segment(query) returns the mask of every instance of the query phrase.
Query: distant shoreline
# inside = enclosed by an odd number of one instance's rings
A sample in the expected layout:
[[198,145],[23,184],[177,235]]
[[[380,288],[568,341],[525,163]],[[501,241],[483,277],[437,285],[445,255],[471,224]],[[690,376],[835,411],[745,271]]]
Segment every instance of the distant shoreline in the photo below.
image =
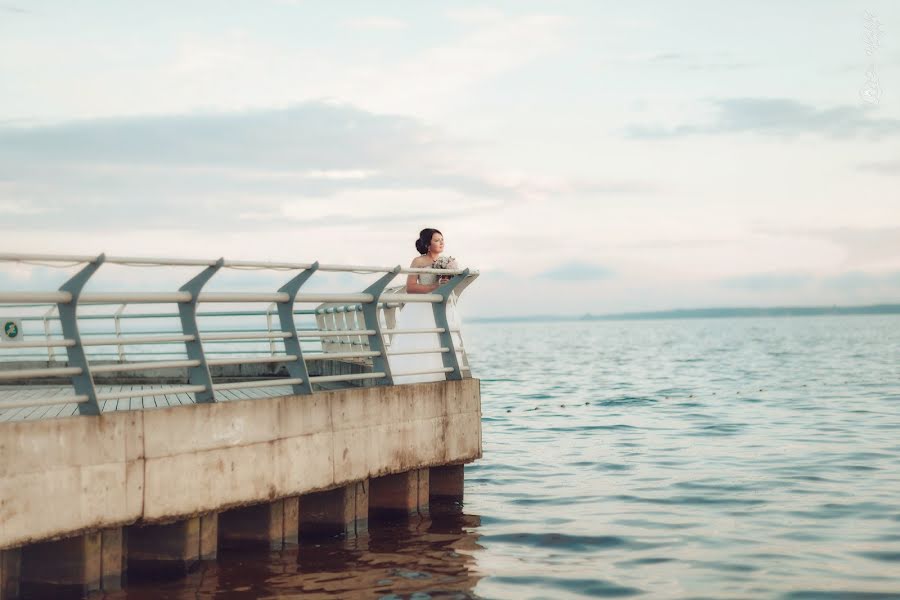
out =
[[675,310],[594,315],[589,313],[578,316],[572,315],[538,315],[514,317],[475,317],[467,320],[471,322],[532,322],[595,321],[644,320],[721,318],[833,316],[862,315],[887,315],[900,314],[900,304],[879,304],[862,306],[802,307],[734,308],[679,309]]

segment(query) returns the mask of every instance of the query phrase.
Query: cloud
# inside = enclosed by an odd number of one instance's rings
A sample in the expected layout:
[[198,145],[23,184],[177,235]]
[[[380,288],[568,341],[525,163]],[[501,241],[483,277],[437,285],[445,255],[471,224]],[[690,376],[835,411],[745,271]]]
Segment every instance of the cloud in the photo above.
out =
[[31,160],[78,163],[248,167],[264,166],[271,169],[344,170],[375,169],[403,162],[416,162],[421,155],[433,155],[437,150],[436,134],[420,122],[407,117],[375,114],[349,106],[322,102],[310,102],[286,109],[208,114],[96,119],[36,127],[0,126],[0,162]]
[[317,223],[324,228],[390,217],[396,222],[475,207],[481,212],[516,197],[517,189],[490,181],[476,172],[464,172],[452,166],[453,142],[414,118],[372,113],[350,106],[316,102],[278,110],[85,120],[38,127],[0,126],[0,209],[16,216],[16,227],[46,231],[103,229],[113,225],[133,229],[214,227],[259,229],[301,221]]
[[861,171],[875,173],[879,174],[896,176],[900,175],[900,160],[896,160],[892,161],[876,161],[857,164],[857,169]]
[[9,13],[18,14],[27,14],[31,13],[31,11],[14,5],[6,4],[0,4],[0,11]]
[[736,289],[758,291],[783,290],[793,290],[807,286],[816,280],[812,275],[803,273],[758,273],[742,276],[725,278],[718,281],[718,285],[722,287]]
[[595,264],[576,262],[563,264],[543,272],[537,276],[541,278],[557,281],[593,281],[607,279],[613,276],[613,272],[608,268]]
[[669,68],[680,68],[695,71],[723,71],[743,69],[753,67],[753,64],[733,59],[729,53],[717,53],[710,55],[695,55],[676,52],[661,52],[648,55],[638,55],[632,62],[663,66]]
[[849,106],[822,109],[790,99],[778,98],[732,98],[711,101],[716,113],[714,120],[704,124],[684,124],[669,128],[659,126],[633,125],[626,130],[627,136],[636,139],[666,139],[702,135],[717,135],[739,133],[753,133],[786,137],[811,134],[841,139],[863,136],[870,138],[882,138],[900,134],[900,120],[871,116],[871,109],[867,107]]
[[827,240],[842,247],[846,253],[846,264],[858,265],[875,264],[889,261],[895,263],[900,259],[900,227],[860,228],[843,227],[831,229],[795,231],[795,234],[804,235],[809,237]]
[[743,294],[751,293],[760,298],[777,298],[786,300],[790,298],[810,298],[800,302],[825,303],[862,303],[895,302],[900,295],[900,270],[875,270],[849,269],[831,274],[798,271],[790,272],[770,272],[752,273],[740,276],[723,278],[713,281],[714,287],[724,290],[734,290]]
[[856,290],[863,290],[873,288],[889,288],[900,289],[900,271],[884,273],[869,273],[861,271],[848,271],[837,275],[828,277],[823,279],[823,284],[825,287],[843,290],[851,289]]
[[408,24],[404,21],[399,19],[386,17],[374,16],[351,19],[345,22],[346,26],[352,29],[361,30],[394,30],[405,29]]
[[322,102],[309,102],[286,109],[83,120],[43,126],[0,126],[0,208],[16,215],[16,227],[26,231],[88,231],[108,228],[186,230],[202,228],[263,230],[300,223],[328,229],[376,222],[402,224],[444,218],[486,217],[513,203],[552,196],[644,194],[655,190],[646,183],[546,177],[533,173],[505,174],[487,171],[457,159],[471,148],[414,118],[373,113],[352,106]]
[[452,21],[472,25],[490,24],[502,21],[507,16],[500,10],[492,7],[482,6],[458,6],[450,9],[445,12],[447,18]]

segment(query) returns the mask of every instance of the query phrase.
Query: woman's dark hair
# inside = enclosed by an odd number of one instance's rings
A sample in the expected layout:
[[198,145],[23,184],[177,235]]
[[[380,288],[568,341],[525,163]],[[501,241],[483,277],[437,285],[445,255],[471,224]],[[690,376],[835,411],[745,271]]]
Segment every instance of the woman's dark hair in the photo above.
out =
[[426,228],[420,231],[419,237],[415,243],[416,250],[422,255],[427,254],[432,238],[435,233],[442,234],[439,230],[431,228]]

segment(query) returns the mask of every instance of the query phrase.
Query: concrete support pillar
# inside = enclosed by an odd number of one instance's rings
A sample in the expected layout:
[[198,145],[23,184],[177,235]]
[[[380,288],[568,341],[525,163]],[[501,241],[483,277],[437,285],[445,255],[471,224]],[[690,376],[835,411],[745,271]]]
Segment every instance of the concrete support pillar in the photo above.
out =
[[123,530],[117,528],[94,532],[57,541],[39,543],[23,547],[21,551],[20,588],[24,593],[41,595],[45,594],[86,593],[103,589],[111,591],[121,589],[124,567]]
[[164,525],[133,526],[127,529],[127,563],[129,572],[138,574],[185,573],[199,560],[215,559],[216,555],[217,541],[218,515],[213,513]]
[[199,517],[200,521],[200,560],[215,560],[217,557],[218,543],[218,533],[219,513],[208,513]]
[[429,487],[430,497],[436,499],[457,501],[462,502],[464,493],[464,464],[430,467],[429,480]]
[[370,479],[369,500],[370,517],[375,518],[382,517],[386,518],[415,515],[427,515],[429,511],[429,468],[413,470],[403,473]]
[[123,528],[101,530],[101,589],[105,591],[114,591],[122,588],[127,570],[126,558],[127,552]]
[[304,495],[300,499],[300,536],[304,538],[327,537],[342,535],[354,536],[366,531],[368,524],[369,498],[369,481],[363,480],[332,490]]
[[219,516],[219,541],[223,548],[245,547],[249,546],[266,547],[272,550],[282,550],[286,545],[297,544],[298,531],[299,497],[291,497],[272,502],[243,507],[223,512]]
[[0,550],[0,600],[13,600],[19,598],[19,586],[21,555],[21,548],[14,548],[12,549]]

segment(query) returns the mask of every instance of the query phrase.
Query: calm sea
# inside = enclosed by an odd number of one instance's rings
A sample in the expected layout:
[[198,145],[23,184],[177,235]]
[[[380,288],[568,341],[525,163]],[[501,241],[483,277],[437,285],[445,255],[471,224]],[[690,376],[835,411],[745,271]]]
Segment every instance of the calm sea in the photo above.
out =
[[595,597],[844,599],[900,598],[900,316],[823,317],[466,325],[465,336],[475,374],[482,379],[484,459],[467,468],[465,507],[435,507],[431,519],[375,527],[358,539],[326,541],[279,553],[255,552],[228,553],[184,579],[168,583],[136,584],[110,598],[573,598]]

